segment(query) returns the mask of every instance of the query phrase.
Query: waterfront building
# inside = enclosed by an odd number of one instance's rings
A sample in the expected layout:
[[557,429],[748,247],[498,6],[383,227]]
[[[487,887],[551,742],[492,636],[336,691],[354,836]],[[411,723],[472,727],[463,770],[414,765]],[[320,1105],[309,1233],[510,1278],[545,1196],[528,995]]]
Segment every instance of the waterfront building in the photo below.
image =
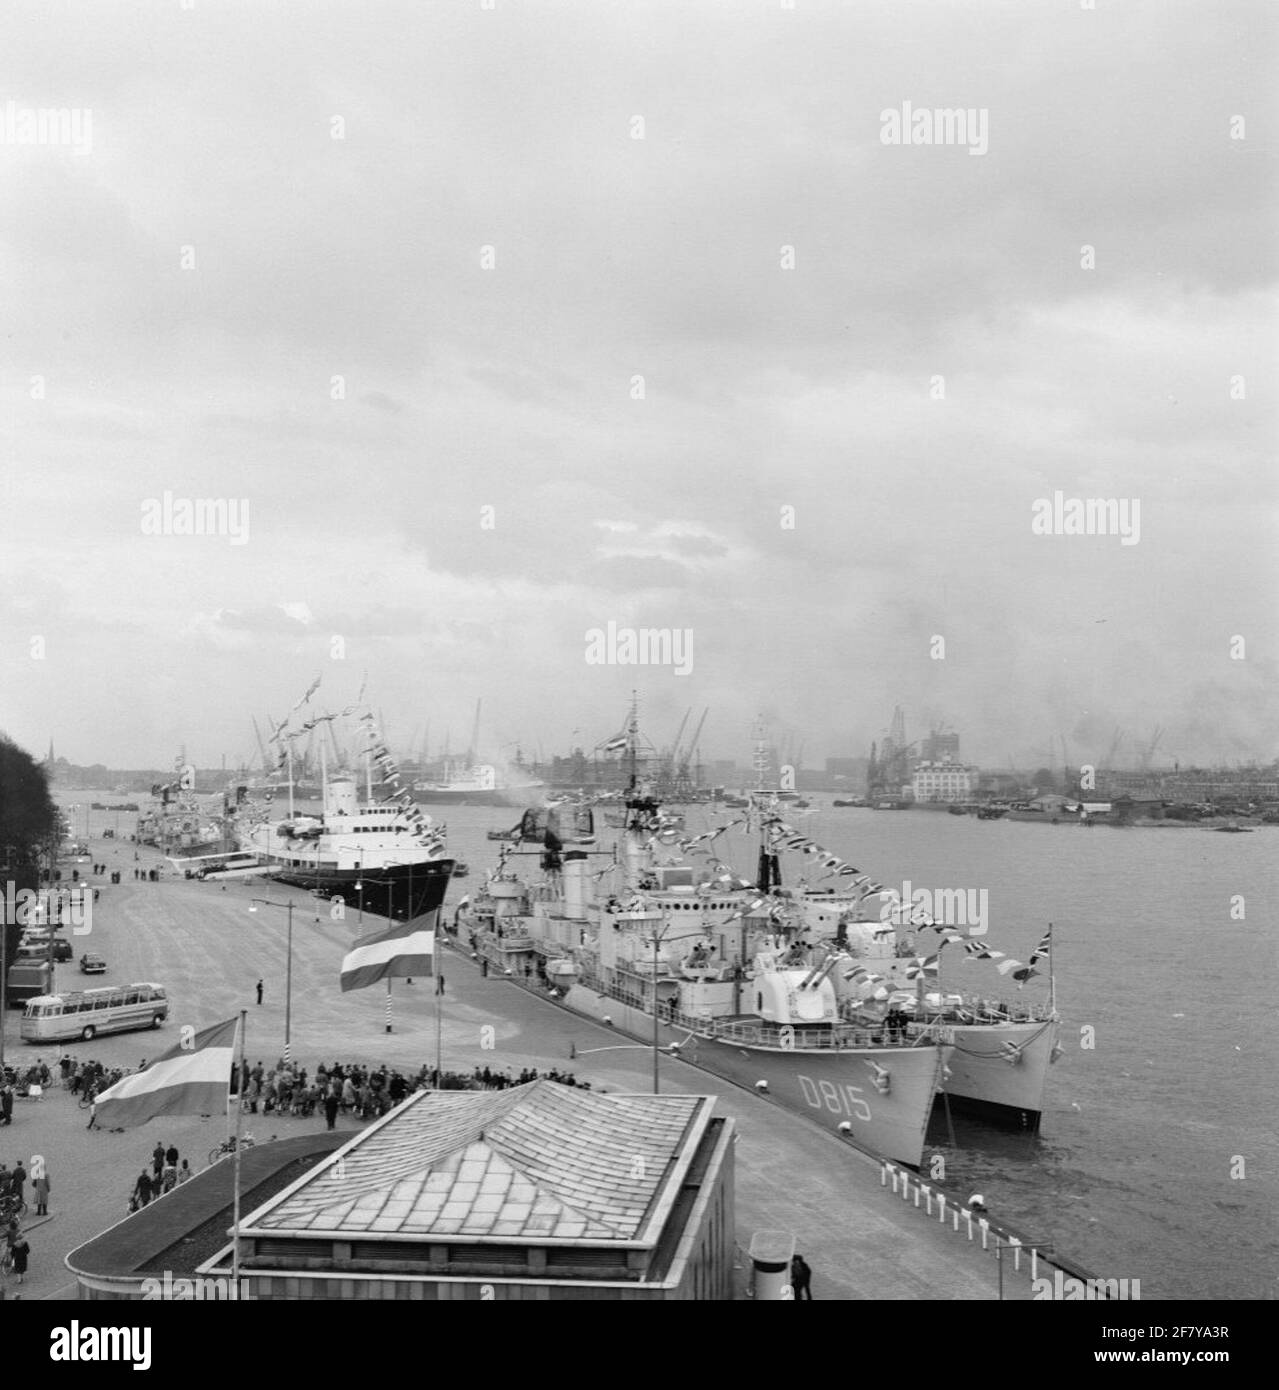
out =
[[[250,1300],[594,1300],[617,1301],[727,1300],[732,1298],[735,1240],[733,1123],[713,1114],[714,1097],[674,1095],[606,1095],[540,1080],[501,1091],[421,1091],[283,1186],[260,1181],[240,1225],[240,1287]],[[149,1275],[197,1231],[164,1230],[162,1238],[135,1239],[135,1223],[163,1220],[172,1193],[67,1258],[86,1297],[143,1297],[136,1251],[146,1245]],[[198,1263],[193,1277],[225,1284],[232,1270],[224,1185],[213,1201],[221,1247]],[[224,1161],[182,1188],[179,1197],[221,1174],[232,1166]],[[210,1214],[197,1224],[208,1231]]]
[[921,761],[912,774],[911,789],[915,802],[957,802],[971,799],[977,784],[978,773],[976,767],[945,761],[935,763]]

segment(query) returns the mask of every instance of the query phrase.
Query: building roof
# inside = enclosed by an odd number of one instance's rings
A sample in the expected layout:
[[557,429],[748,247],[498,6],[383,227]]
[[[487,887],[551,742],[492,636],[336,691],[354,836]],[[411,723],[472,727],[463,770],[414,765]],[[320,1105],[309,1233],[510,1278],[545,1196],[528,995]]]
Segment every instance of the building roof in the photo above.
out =
[[243,1235],[304,1235],[491,1240],[649,1245],[656,1240],[713,1108],[711,1097],[603,1095],[540,1080],[500,1092],[420,1091],[242,1222]]
[[[102,1278],[141,1277],[166,1270],[184,1278],[225,1244],[232,1219],[234,1162],[226,1158],[72,1251],[64,1261],[73,1273]],[[260,1203],[294,1182],[301,1172],[337,1147],[344,1135],[325,1131],[254,1146],[242,1153],[242,1201]]]

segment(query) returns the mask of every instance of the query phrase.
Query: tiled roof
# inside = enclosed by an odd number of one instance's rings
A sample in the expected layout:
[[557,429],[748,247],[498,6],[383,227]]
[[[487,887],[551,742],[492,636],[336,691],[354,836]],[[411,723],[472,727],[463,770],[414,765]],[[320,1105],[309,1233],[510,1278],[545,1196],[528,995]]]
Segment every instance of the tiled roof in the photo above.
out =
[[495,1237],[599,1242],[637,1240],[689,1148],[683,1138],[700,1109],[703,1124],[710,1108],[704,1097],[601,1095],[541,1080],[499,1092],[421,1091],[302,1180],[297,1187],[248,1217],[241,1230],[270,1234],[322,1232],[358,1235]]

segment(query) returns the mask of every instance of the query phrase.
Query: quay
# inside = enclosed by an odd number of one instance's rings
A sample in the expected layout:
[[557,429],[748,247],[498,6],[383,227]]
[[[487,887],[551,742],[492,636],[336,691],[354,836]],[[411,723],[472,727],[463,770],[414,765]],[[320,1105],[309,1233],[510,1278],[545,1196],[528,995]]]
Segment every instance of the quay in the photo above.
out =
[[[248,911],[253,897],[293,903],[291,1055],[311,1072],[319,1061],[382,1064],[409,1073],[436,1062],[436,998],[433,980],[394,981],[391,997],[392,1032],[386,1032],[387,996],[382,986],[341,994],[338,966],[355,933],[357,912],[331,921],[328,904],[272,881],[200,882],[178,876],[153,852],[120,842],[94,840],[91,858],[123,872],[119,886],[102,876],[87,882],[102,889],[88,938],[75,938],[73,949],[105,955],[110,973],[88,980],[70,963],[57,967],[58,989],[151,980],[167,987],[171,1017],[162,1030],[125,1033],[41,1048],[19,1040],[19,1010],[6,1011],[6,1059],[17,1066],[42,1056],[52,1067],[63,1050],[130,1068],[170,1047],[184,1023],[202,1027],[248,1009],[248,1061],[273,1065],[284,1052],[288,914],[277,906]],[[937,1209],[934,1184],[911,1182],[833,1135],[761,1098],[664,1054],[660,1066],[662,1092],[716,1096],[716,1112],[733,1118],[738,1132],[735,1166],[739,1298],[748,1296],[751,1237],[758,1231],[786,1231],[812,1268],[814,1299],[983,1300],[1031,1298],[1028,1250],[996,1252],[996,1239],[953,1209],[969,1195],[947,1192],[947,1208]],[[129,1193],[156,1142],[174,1143],[199,1171],[225,1132],[225,1117],[163,1119],[121,1134],[87,1130],[87,1112],[55,1084],[42,1100],[16,1100],[12,1125],[0,1131],[0,1161],[44,1155],[53,1184],[48,1218],[27,1218],[32,1254],[24,1298],[69,1298],[75,1294],[63,1257],[125,1216]],[[445,948],[436,960],[446,984],[439,1011],[443,1070],[558,1068],[609,1092],[651,1092],[652,1051],[497,976],[483,977],[468,952]],[[258,1142],[321,1131],[325,1119],[246,1115],[245,1124]],[[134,881],[132,870],[163,867],[160,882]],[[353,1134],[364,1123],[344,1115],[338,1125]],[[1037,1274],[1051,1278],[1052,1266],[1041,1255]],[[254,1003],[257,979],[264,980],[263,1004]]]

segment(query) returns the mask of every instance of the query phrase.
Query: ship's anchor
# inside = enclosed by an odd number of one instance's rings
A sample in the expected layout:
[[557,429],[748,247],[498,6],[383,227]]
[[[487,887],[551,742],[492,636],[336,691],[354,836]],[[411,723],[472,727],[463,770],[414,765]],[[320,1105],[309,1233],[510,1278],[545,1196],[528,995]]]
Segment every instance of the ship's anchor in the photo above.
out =
[[1011,1065],[1016,1065],[1020,1063],[1022,1059],[1022,1050],[1020,1046],[1010,1041],[1006,1041],[1001,1044],[1001,1048],[1003,1059]]
[[876,1090],[881,1094],[886,1095],[890,1093],[891,1087],[891,1077],[888,1069],[867,1059],[865,1064],[872,1070],[872,1082]]

